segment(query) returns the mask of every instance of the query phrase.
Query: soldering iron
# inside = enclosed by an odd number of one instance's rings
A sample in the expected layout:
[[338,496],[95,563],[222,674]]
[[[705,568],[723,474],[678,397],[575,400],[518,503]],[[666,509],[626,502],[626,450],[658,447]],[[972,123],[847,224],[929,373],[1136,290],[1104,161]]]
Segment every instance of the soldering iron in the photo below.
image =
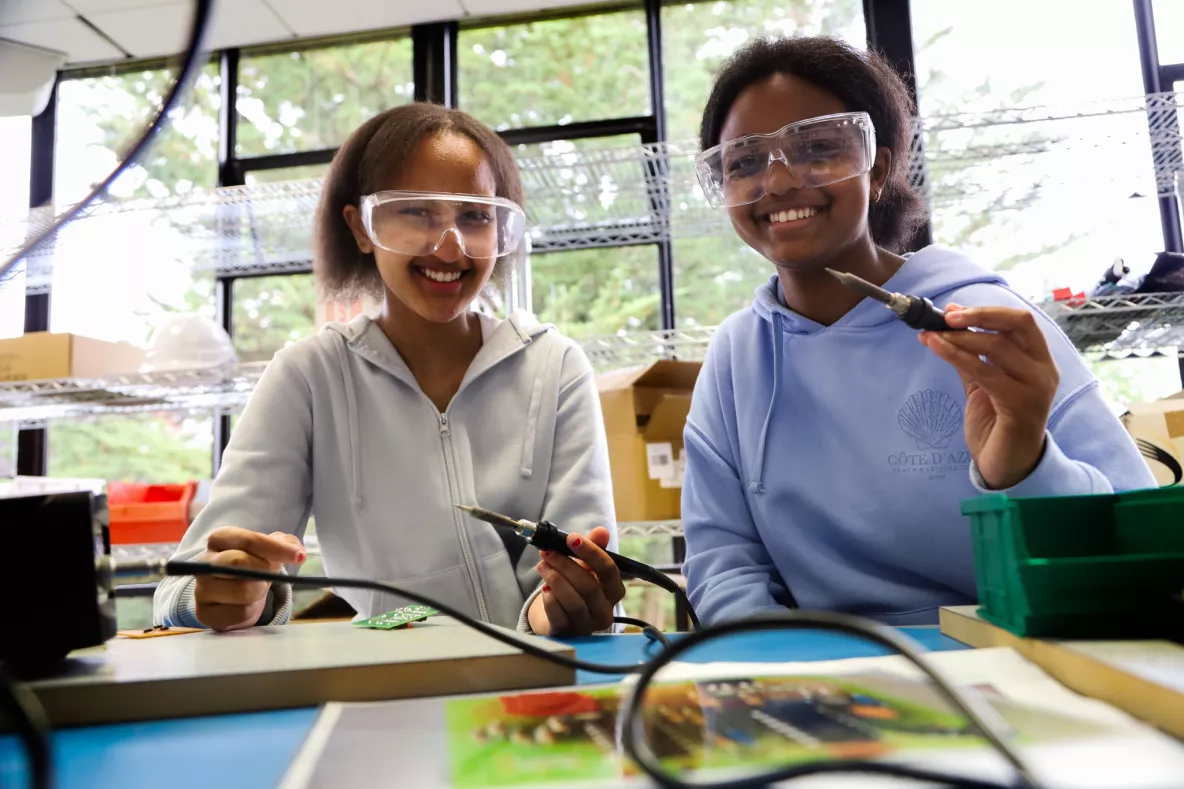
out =
[[937,307],[927,298],[888,291],[852,274],[837,271],[827,268],[827,272],[845,286],[882,303],[898,316],[900,320],[913,329],[933,331],[965,331],[950,327],[946,321],[944,311]]
[[[510,530],[540,550],[551,551],[575,558],[575,553],[567,542],[569,535],[548,521],[534,522],[527,520],[517,520],[483,508],[465,505],[454,505],[459,509],[478,519],[496,527]],[[613,552],[605,551],[624,576],[635,578],[655,585],[675,595],[686,609],[693,628],[698,631],[700,624],[692,606],[683,589],[670,577],[653,567]]]

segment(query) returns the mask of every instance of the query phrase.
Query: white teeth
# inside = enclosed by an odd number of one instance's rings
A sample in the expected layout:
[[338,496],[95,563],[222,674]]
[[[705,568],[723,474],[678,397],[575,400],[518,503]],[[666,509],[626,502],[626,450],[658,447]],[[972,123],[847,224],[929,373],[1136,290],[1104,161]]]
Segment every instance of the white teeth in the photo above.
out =
[[422,273],[429,278],[439,282],[452,282],[458,280],[461,276],[463,272],[458,271],[446,272],[424,268],[419,268]]
[[775,223],[781,223],[799,220],[811,217],[818,213],[818,209],[814,207],[805,207],[798,209],[791,209],[783,211],[774,212],[769,215],[769,221]]

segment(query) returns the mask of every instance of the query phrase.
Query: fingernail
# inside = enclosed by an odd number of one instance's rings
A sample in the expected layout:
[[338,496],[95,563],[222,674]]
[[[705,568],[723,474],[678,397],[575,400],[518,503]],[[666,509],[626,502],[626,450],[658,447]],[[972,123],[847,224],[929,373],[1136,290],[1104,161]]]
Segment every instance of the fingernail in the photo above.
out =
[[551,592],[551,588],[548,584],[544,584],[542,588],[542,592],[547,593]]
[[297,562],[303,563],[306,559],[306,554],[302,551],[297,554]]
[[544,557],[551,556],[554,552],[551,550],[540,550],[540,555]]
[[582,542],[582,538],[577,534],[573,534],[568,537],[568,543],[573,549],[577,549],[581,546]]

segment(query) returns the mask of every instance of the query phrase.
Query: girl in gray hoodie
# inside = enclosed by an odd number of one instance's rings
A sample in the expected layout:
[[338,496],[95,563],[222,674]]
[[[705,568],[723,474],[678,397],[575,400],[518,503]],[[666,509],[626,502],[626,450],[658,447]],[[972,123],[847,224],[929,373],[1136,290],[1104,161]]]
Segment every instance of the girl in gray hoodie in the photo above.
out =
[[[541,634],[584,634],[611,627],[614,606],[625,596],[619,572],[602,548],[615,548],[616,534],[606,443],[592,369],[579,346],[521,312],[501,321],[473,312],[472,302],[520,248],[525,226],[520,178],[512,154],[496,134],[461,111],[414,103],[385,111],[361,125],[338,151],[325,181],[317,218],[315,266],[322,289],[333,297],[380,296],[381,314],[334,326],[278,352],[265,371],[230,440],[208,504],[193,523],[174,558],[293,573],[306,558],[301,539],[310,515],[315,517],[326,574],[383,580],[438,600],[485,621]],[[208,577],[164,579],[154,597],[157,624],[231,629],[286,622],[292,609],[289,586]],[[462,516],[457,504],[475,504],[522,518],[553,521],[572,533],[569,543],[583,564],[502,538],[491,526]],[[337,592],[364,618],[401,606],[397,597],[343,588]]]

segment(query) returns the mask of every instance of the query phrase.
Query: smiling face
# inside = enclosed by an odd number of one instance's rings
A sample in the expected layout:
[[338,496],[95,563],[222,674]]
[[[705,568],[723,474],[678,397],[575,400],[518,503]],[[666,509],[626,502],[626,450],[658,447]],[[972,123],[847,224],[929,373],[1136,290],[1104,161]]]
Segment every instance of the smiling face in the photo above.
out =
[[[468,257],[462,251],[456,231],[444,232],[436,250],[430,254],[417,257],[393,252],[376,246],[367,234],[359,210],[350,204],[343,211],[362,253],[373,253],[390,303],[392,297],[404,307],[430,322],[447,323],[464,314],[486,285],[495,268],[496,258]],[[464,134],[442,132],[421,138],[407,164],[393,181],[382,188],[392,190],[495,196],[497,188],[496,178],[480,146]]]
[[[887,148],[879,147],[870,173],[817,188],[806,187],[782,162],[774,162],[766,176],[766,194],[755,203],[728,208],[732,224],[744,242],[781,268],[797,271],[815,270],[830,264],[833,259],[870,238],[867,219],[869,199],[883,188],[891,157]],[[720,143],[751,135],[773,133],[789,124],[826,115],[851,111],[835,95],[793,75],[775,74],[743,90],[730,109],[720,135]]]

